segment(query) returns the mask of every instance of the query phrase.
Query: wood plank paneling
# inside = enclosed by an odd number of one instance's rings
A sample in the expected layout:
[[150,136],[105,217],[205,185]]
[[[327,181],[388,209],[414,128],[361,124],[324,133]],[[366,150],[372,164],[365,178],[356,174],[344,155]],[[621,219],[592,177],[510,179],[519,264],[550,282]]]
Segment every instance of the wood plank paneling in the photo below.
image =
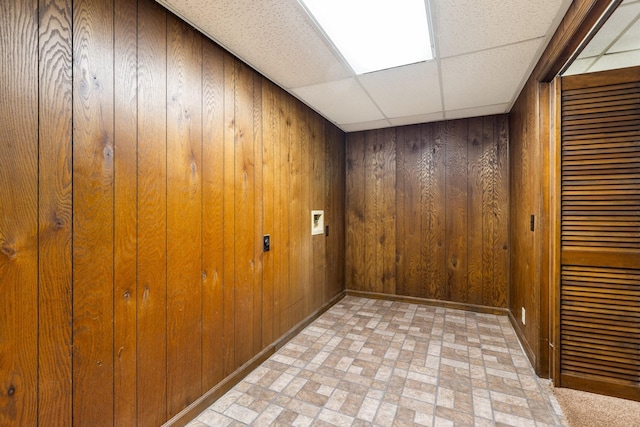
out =
[[381,250],[382,254],[382,292],[389,294],[396,294],[396,145],[397,145],[395,128],[389,128],[380,132],[380,136],[384,142],[384,148],[381,153],[381,158],[380,167],[384,173],[382,180],[383,195],[381,216],[378,225],[378,240],[382,246]]
[[[70,425],[72,421],[71,366],[71,324],[69,320],[71,309],[72,264],[71,259],[72,195],[72,86],[71,71],[72,45],[71,34],[72,4],[70,0],[57,2],[41,0],[39,4],[39,167],[39,241],[38,362],[38,418],[45,420],[57,420],[60,425]],[[0,168],[5,170],[4,163]]]
[[[0,320],[0,346],[5,357],[0,358],[0,425],[161,425],[217,386],[237,377],[239,366],[259,354],[344,290],[345,224],[345,158],[344,133],[151,0],[112,0],[104,2],[57,0],[21,0],[0,5],[0,48],[7,53],[0,79],[4,95],[0,174],[5,184],[0,190],[0,301],[11,301]],[[331,222],[330,236],[310,237],[309,216],[312,208],[324,209]],[[262,234],[272,234],[272,252],[262,254]]]
[[202,325],[203,329],[202,352],[202,373],[203,391],[209,390],[224,378],[223,329],[219,326],[223,324],[224,248],[223,244],[224,224],[223,184],[224,184],[224,57],[222,49],[210,43],[203,44],[203,135],[202,204],[203,227],[202,242],[203,264],[203,280]]
[[262,87],[263,77],[253,70],[251,70],[253,77],[253,123],[254,157],[255,182],[254,189],[254,232],[252,244],[254,253],[254,257],[253,314],[253,327],[254,331],[253,350],[251,357],[260,352],[266,345],[262,345],[262,335],[263,319],[262,315],[263,297],[263,258],[262,245],[264,209],[263,204],[263,161],[262,114]]
[[290,276],[289,287],[289,294],[290,298],[289,305],[284,309],[288,316],[287,324],[295,324],[300,312],[300,306],[303,302],[303,296],[302,251],[302,185],[302,177],[301,173],[302,165],[301,142],[305,135],[302,131],[302,124],[297,121],[303,119],[297,103],[290,103],[292,122],[290,127],[289,154],[289,171],[288,175],[290,189],[288,201],[289,207],[288,225],[289,229],[289,272]]
[[167,50],[166,36],[167,20],[165,11],[154,0],[140,0],[138,14],[138,147],[138,223],[137,352],[138,424],[143,425],[160,425],[167,419],[167,358],[167,183],[166,86]]
[[[539,275],[540,265],[539,241],[541,232],[540,215],[541,145],[538,141],[539,135],[539,118],[538,89],[537,85],[528,85],[514,106],[509,117],[509,165],[510,183],[509,192],[511,196],[509,233],[511,242],[510,275],[511,286],[509,290],[508,304],[517,326],[521,332],[520,336],[523,341],[523,346],[534,367],[537,362],[536,356],[539,352],[539,345],[540,285]],[[526,314],[525,325],[521,320],[521,311],[524,307]],[[534,230],[531,230],[531,215],[534,215]]]
[[114,120],[117,125],[114,130],[114,317],[114,418],[125,424],[133,425],[137,423],[137,365],[136,361],[137,297],[137,90],[137,5],[127,0],[114,0]]
[[370,131],[364,133],[364,180],[363,192],[364,204],[364,216],[363,220],[364,230],[363,248],[364,256],[363,260],[364,284],[364,291],[382,293],[382,277],[378,273],[377,264],[382,261],[379,258],[379,243],[377,240],[377,225],[380,208],[379,204],[380,200],[382,171],[378,171],[378,163],[379,159],[378,152],[382,149],[381,144],[378,140],[378,131]]
[[495,180],[496,174],[495,170],[497,150],[497,145],[495,142],[495,120],[484,119],[483,122],[481,139],[482,149],[481,179],[482,181],[482,208],[481,213],[483,234],[482,235],[482,301],[493,301],[495,292],[492,281],[495,273],[494,253],[495,213],[496,202],[495,198],[496,192]]
[[235,225],[234,233],[235,245],[235,281],[234,285],[235,295],[234,304],[235,322],[235,357],[234,368],[238,368],[250,358],[253,353],[253,340],[254,334],[253,313],[255,256],[254,249],[255,202],[254,187],[255,182],[253,116],[253,80],[252,71],[237,60],[235,66],[235,160],[234,164],[235,174],[234,196],[235,204],[234,211]]
[[2,313],[0,321],[0,425],[33,425],[37,422],[38,395],[38,281],[38,49],[37,1],[22,0],[15,2],[3,2],[0,6],[0,53],[3,58],[0,68],[0,87],[3,97],[0,107],[0,140],[0,177],[3,184],[0,188],[0,306]]
[[224,146],[223,150],[224,154],[223,165],[224,174],[223,195],[223,207],[224,223],[223,244],[224,251],[223,260],[224,266],[223,285],[223,311],[224,373],[225,377],[231,374],[235,369],[235,316],[234,312],[235,308],[235,203],[235,60],[229,53],[224,55]]
[[397,184],[398,188],[397,203],[397,234],[406,238],[398,239],[397,245],[399,257],[397,276],[397,290],[400,295],[410,295],[427,294],[419,288],[428,282],[422,280],[422,259],[423,259],[421,238],[422,234],[422,205],[427,202],[422,199],[422,175],[428,173],[423,162],[422,139],[421,126],[412,126],[397,129]]
[[73,420],[79,425],[99,425],[113,422],[114,380],[113,282],[114,252],[114,122],[113,1],[95,2],[74,1],[74,26],[73,167],[73,355]]
[[[496,146],[495,151],[495,164],[493,176],[494,197],[493,202],[493,256],[494,260],[493,275],[493,290],[491,299],[496,306],[503,307],[507,306],[508,302],[510,274],[510,251],[509,242],[510,218],[509,203],[511,195],[509,187],[511,178],[509,174],[510,160],[509,154],[510,150],[510,143],[508,131],[509,127],[507,116],[497,116],[494,122],[494,138]],[[489,296],[483,302],[488,305]]]
[[507,183],[507,116],[493,116],[484,118],[461,120],[347,134],[347,259],[348,289],[453,301],[469,304],[502,307],[506,306],[508,259],[507,241],[508,197],[504,187]]
[[[482,305],[483,301],[483,242],[485,234],[483,230],[483,214],[484,208],[483,199],[485,183],[493,178],[492,169],[485,170],[483,162],[485,158],[483,151],[483,143],[484,119],[480,118],[470,119],[468,125],[468,140],[467,151],[468,157],[467,168],[468,184],[467,193],[468,201],[467,218],[468,228],[467,249],[468,271],[468,301],[473,304]],[[489,259],[490,264],[493,265],[493,259]],[[492,237],[491,230],[487,234]],[[487,208],[487,214],[492,211]],[[494,251],[488,251],[491,255]]]
[[347,278],[346,285],[348,289],[365,290],[365,196],[365,134],[361,132],[348,135],[346,151],[347,162],[346,171],[346,195],[347,199],[346,214],[346,260]]
[[[274,196],[276,191],[275,184],[276,173],[275,162],[275,141],[277,137],[278,117],[275,86],[270,82],[265,80],[262,85],[262,110],[263,114],[262,123],[262,146],[263,150],[262,161],[263,187],[262,195],[263,211],[263,222],[262,227],[263,235],[273,236],[276,222],[274,211],[275,200]],[[271,250],[263,253],[263,292],[262,317],[263,321],[262,328],[262,345],[264,346],[273,341],[274,333],[274,324],[275,270],[274,254]]]
[[[335,207],[327,193],[330,183],[325,175],[325,171],[331,170],[332,166],[327,158],[327,144],[325,138],[325,131],[324,122],[320,117],[310,114],[310,141],[311,199],[310,203],[312,210],[319,209],[324,206],[324,224],[331,229],[337,225],[339,219],[335,218],[333,210]],[[313,262],[312,277],[314,294],[310,302],[309,310],[317,309],[328,294],[328,282],[331,278],[328,273],[331,263],[327,256],[327,249],[330,240],[324,234],[312,236],[312,258]]]
[[167,197],[167,338],[167,366],[168,416],[173,416],[201,395],[202,307],[202,254],[201,250],[202,228],[202,62],[202,39],[188,25],[171,16],[167,26]]
[[[310,109],[299,102],[298,106],[299,122],[300,168],[301,185],[300,186],[301,196],[300,223],[300,243],[301,271],[300,290],[302,302],[298,307],[296,317],[297,321],[301,321],[304,317],[304,313],[313,311],[311,310],[317,290],[313,285],[313,269],[314,265],[312,255],[312,238],[310,230],[310,215],[311,211],[308,207],[312,205],[311,192],[311,183],[313,180],[312,174],[313,172],[311,155],[312,151],[311,131],[309,117]],[[304,264],[307,262],[311,263],[308,265]]]
[[447,299],[457,302],[466,302],[468,297],[467,268],[467,214],[468,210],[467,187],[467,121],[459,120],[448,122],[445,128],[446,150],[446,208],[447,216],[446,220],[447,276],[446,293]]
[[427,292],[425,297],[436,299],[445,299],[448,292],[446,286],[446,264],[447,246],[446,223],[447,214],[446,193],[446,168],[441,166],[446,164],[446,147],[445,132],[446,122],[432,124],[427,130],[422,130],[423,143],[422,162],[426,171],[426,178],[422,183],[422,199],[421,212],[423,227],[423,232],[426,236],[422,241],[423,265],[422,276],[425,283],[420,287]]
[[345,136],[340,130],[322,119],[322,124],[326,150],[325,157],[326,162],[325,177],[326,184],[325,191],[326,196],[325,201],[327,208],[326,219],[330,228],[329,235],[326,239],[327,267],[326,271],[327,275],[326,292],[323,301],[330,300],[341,292],[345,286],[345,225],[346,221],[345,210],[345,200],[346,178],[345,169],[346,165]]

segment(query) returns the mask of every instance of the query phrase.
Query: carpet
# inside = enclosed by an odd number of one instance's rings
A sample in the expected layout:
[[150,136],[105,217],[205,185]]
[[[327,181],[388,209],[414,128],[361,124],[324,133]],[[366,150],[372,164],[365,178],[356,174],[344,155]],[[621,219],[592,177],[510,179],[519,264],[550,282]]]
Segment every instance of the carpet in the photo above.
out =
[[587,426],[592,427],[621,427],[640,426],[640,402],[617,398],[564,388],[554,388],[553,391],[557,401],[563,412],[569,427],[583,427]]

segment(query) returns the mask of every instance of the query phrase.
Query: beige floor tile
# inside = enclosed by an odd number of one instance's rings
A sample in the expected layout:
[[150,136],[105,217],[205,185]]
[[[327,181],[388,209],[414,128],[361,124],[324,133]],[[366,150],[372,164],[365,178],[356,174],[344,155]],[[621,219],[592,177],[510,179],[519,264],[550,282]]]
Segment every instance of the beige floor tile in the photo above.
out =
[[507,318],[499,316],[404,303],[352,297],[346,297],[285,345],[280,350],[190,423],[188,427],[237,426],[380,426],[464,426],[537,425],[562,426],[563,419],[546,383],[536,377]]

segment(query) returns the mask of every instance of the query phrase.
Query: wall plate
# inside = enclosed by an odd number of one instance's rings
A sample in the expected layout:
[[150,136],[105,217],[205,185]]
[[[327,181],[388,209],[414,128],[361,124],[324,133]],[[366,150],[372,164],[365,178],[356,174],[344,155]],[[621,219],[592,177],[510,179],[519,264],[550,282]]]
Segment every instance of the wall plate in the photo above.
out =
[[324,210],[311,210],[311,234],[313,235],[324,234],[325,231],[324,226]]

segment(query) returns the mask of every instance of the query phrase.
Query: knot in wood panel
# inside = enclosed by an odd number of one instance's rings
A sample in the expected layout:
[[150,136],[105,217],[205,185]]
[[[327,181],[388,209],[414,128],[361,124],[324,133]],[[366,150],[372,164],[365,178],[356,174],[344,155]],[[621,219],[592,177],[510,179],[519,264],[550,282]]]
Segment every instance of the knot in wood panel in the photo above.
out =
[[10,259],[8,260],[14,260],[16,257],[16,249],[13,247],[5,244],[1,247],[0,251]]

